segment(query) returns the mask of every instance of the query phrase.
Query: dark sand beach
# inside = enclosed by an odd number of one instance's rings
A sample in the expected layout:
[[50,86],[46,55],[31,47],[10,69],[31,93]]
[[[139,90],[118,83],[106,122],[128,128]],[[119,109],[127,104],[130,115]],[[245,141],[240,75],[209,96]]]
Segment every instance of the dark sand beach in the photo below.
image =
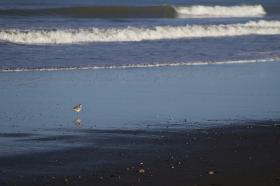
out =
[[[159,130],[85,130],[83,139],[89,142],[87,146],[37,153],[30,153],[0,158],[1,186],[16,185],[24,185],[28,186],[43,185],[161,185],[258,185],[280,185],[280,128],[279,121],[267,121],[259,122],[249,121],[241,124],[236,123],[227,126],[204,129],[182,130],[173,130],[169,129]],[[70,144],[75,137],[70,138],[58,136],[51,138],[37,138],[36,140],[48,141],[55,140],[68,140]],[[95,144],[91,143],[91,138],[95,138]],[[1,138],[10,136],[7,134]]]

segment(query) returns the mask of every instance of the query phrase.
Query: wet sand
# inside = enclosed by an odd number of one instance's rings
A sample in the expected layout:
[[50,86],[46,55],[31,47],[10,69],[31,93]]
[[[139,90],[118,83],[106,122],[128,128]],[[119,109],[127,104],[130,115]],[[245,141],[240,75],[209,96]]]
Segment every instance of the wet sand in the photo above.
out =
[[[280,113],[280,88],[279,84],[280,78],[279,73],[280,65],[279,61],[270,63],[215,65],[178,67],[116,69],[94,70],[83,70],[44,72],[0,73],[0,87],[6,87],[0,91],[0,114],[1,124],[0,128],[2,132],[18,132],[29,133],[36,129],[40,133],[57,133],[55,129],[77,129],[73,122],[78,115],[72,111],[74,105],[83,104],[84,109],[79,116],[85,128],[104,129],[143,129],[148,125],[152,128],[160,128],[170,124],[182,124],[179,128],[199,128],[211,125],[206,120],[256,120],[279,119]],[[194,123],[202,123],[206,125],[185,125],[184,120]],[[0,152],[3,147],[0,140]]]
[[[232,65],[216,65],[187,67],[110,70],[80,70],[53,72],[0,73],[0,87],[6,87],[0,93],[0,116],[1,120],[0,133],[0,186],[75,185],[87,186],[96,185],[160,185],[266,185],[280,185],[280,130],[279,123],[280,110],[279,63],[273,63]],[[78,115],[72,111],[73,106],[82,103],[85,109]],[[78,116],[82,122],[81,126],[73,123]]]
[[[234,123],[228,126],[205,129],[179,130],[172,129],[152,130],[87,130],[83,138],[89,142],[86,146],[36,153],[31,153],[0,158],[0,186],[13,185],[58,185],[170,185],[280,185],[280,121],[271,121],[255,122],[251,121],[243,124]],[[92,137],[96,143],[91,143]],[[60,140],[50,138],[49,140]]]

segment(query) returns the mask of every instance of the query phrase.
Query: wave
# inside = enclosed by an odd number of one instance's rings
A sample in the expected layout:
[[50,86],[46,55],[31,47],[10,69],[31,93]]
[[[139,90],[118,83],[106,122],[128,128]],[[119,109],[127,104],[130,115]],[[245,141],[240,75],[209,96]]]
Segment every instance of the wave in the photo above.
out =
[[144,68],[149,68],[166,67],[170,67],[191,66],[212,65],[217,65],[238,64],[242,64],[259,63],[274,62],[278,62],[280,61],[280,57],[273,57],[275,58],[257,59],[242,60],[228,61],[216,61],[196,62],[186,62],[166,63],[146,64],[133,64],[115,65],[95,66],[74,67],[63,67],[43,68],[24,68],[4,69],[0,69],[0,72],[18,72],[43,71],[60,71],[81,70],[89,70],[110,69],[123,69]]
[[233,24],[207,25],[197,25],[175,26],[158,26],[150,28],[135,27],[119,28],[97,28],[77,29],[73,29],[31,30],[12,29],[0,30],[0,41],[22,44],[67,44],[93,42],[134,42],[146,40],[178,39],[182,38],[215,37],[244,36],[243,35],[280,35],[280,21],[269,21],[261,20],[259,21],[250,21],[246,23]]
[[89,18],[177,18],[200,17],[206,18],[209,17],[258,17],[267,14],[262,5],[253,5],[231,6],[205,6],[201,5],[187,6],[181,6],[163,5],[161,6],[102,6],[80,7],[66,7],[58,8],[36,9],[0,9],[0,15],[5,16],[61,16],[66,17]]
[[227,7],[223,6],[206,6],[196,5],[198,6],[182,7],[177,7],[176,10],[179,14],[179,17],[253,17],[262,16],[266,14],[266,12],[263,7],[262,5],[254,5],[248,6],[250,5],[236,6]]

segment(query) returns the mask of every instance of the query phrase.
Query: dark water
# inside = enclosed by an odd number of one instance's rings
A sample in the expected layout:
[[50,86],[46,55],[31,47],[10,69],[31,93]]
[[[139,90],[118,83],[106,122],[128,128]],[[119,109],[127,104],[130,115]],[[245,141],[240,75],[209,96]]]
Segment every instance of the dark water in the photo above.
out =
[[[180,11],[177,11],[177,7],[186,7],[197,6],[195,5],[188,5],[184,6],[176,5],[132,5],[114,5],[116,6],[110,5],[97,5],[95,6],[90,5],[86,6],[52,7],[46,8],[39,7],[27,8],[18,8],[0,9],[0,16],[14,16],[25,17],[46,16],[55,17],[82,18],[101,18],[105,19],[127,18],[176,18],[180,17]],[[263,6],[265,12],[269,15],[274,15],[280,14],[278,5],[270,5]],[[189,17],[193,16],[190,14],[184,17],[190,16]],[[255,6],[254,4],[250,6]]]

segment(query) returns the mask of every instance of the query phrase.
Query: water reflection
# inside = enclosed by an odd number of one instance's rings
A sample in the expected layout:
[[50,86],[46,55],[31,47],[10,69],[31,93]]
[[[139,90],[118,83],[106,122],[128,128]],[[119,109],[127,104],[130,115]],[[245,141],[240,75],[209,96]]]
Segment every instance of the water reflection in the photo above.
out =
[[82,120],[78,117],[74,119],[73,123],[74,123],[76,127],[81,128],[83,127]]

